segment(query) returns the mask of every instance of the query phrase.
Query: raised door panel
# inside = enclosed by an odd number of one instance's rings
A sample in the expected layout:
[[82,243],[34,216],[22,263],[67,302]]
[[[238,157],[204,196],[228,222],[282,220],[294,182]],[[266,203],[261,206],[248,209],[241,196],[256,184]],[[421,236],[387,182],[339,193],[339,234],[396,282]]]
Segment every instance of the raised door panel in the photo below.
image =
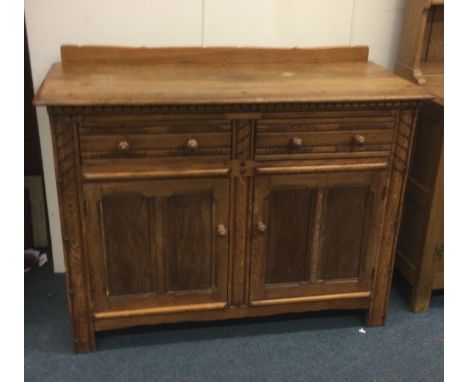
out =
[[361,254],[365,252],[365,226],[368,200],[370,195],[368,186],[364,186],[352,187],[348,186],[343,188],[334,188],[326,190],[325,217],[321,234],[321,239],[323,243],[323,247],[320,258],[319,271],[318,275],[320,280],[328,280],[354,278],[358,277]]
[[85,184],[84,188],[87,207],[87,223],[88,249],[93,289],[93,300],[97,311],[162,307],[227,301],[229,190],[229,181],[224,179],[170,181],[169,180],[113,183],[97,183]]
[[361,172],[359,173],[317,174],[310,175],[258,177],[255,182],[253,223],[254,229],[252,240],[250,297],[252,301],[363,291],[370,291],[380,235],[386,196],[387,172]]
[[150,293],[155,289],[154,282],[156,268],[151,255],[150,210],[150,200],[142,197],[113,197],[102,199],[101,204],[102,231],[107,279],[107,291],[109,295],[123,295],[145,293]]
[[314,190],[305,189],[285,190],[278,189],[271,191],[269,196],[267,225],[269,229],[265,266],[265,283],[269,284],[306,281],[309,277],[308,273],[309,249],[310,242],[309,217],[308,211],[313,212],[315,204],[316,194]]
[[200,195],[178,195],[168,198],[167,202],[166,235],[167,249],[166,254],[170,254],[167,258],[167,267],[168,289],[172,291],[210,288],[212,284],[212,258],[214,238],[212,208],[212,198],[210,194],[202,194]]

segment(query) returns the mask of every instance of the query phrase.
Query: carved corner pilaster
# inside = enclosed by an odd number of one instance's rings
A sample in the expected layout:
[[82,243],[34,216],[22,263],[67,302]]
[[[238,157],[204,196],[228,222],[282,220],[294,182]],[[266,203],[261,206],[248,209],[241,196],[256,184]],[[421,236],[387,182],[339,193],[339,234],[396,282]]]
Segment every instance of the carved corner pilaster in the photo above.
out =
[[55,165],[59,203],[65,261],[69,311],[70,311],[74,350],[80,352],[95,351],[95,343],[93,323],[91,308],[91,297],[87,294],[89,282],[85,254],[82,237],[83,231],[82,221],[83,213],[80,191],[81,187],[79,161],[79,156],[77,152],[77,131],[80,118],[76,116],[50,116],[53,145],[55,153]]
[[417,108],[412,110],[400,110],[399,115],[394,142],[394,153],[391,160],[391,164],[387,203],[383,228],[383,232],[381,244],[381,253],[376,270],[376,276],[374,280],[374,291],[371,297],[371,304],[368,312],[367,321],[367,326],[381,326],[385,322],[393,270],[400,223],[407,178],[411,155],[412,145],[418,112]]

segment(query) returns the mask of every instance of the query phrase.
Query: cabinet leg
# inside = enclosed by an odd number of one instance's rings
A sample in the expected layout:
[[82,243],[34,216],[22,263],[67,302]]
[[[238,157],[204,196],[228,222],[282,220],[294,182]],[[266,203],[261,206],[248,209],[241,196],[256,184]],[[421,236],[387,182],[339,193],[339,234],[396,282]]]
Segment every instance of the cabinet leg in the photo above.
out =
[[382,277],[377,276],[376,279],[370,305],[367,313],[366,322],[366,326],[373,327],[383,326],[385,323],[387,313],[388,303],[390,295],[391,282],[392,278],[392,267],[387,263],[385,268],[381,274],[383,274]]
[[365,321],[365,325],[368,327],[377,327],[382,326],[385,324],[385,320],[386,316],[384,312],[380,312],[375,310],[376,309],[368,309]]
[[[71,289],[68,290],[69,294],[69,311],[71,319],[71,333],[73,341],[73,348],[74,352],[79,353],[92,352],[96,350],[94,323],[87,301],[87,297],[83,288],[77,288],[77,292],[75,292]],[[76,272],[71,272],[68,275],[69,284],[76,283]]]
[[77,338],[77,335],[73,340],[73,349],[75,353],[83,353],[92,352],[96,351],[96,347],[95,336],[94,332],[90,332],[86,337],[88,338]]
[[426,312],[429,308],[432,291],[431,287],[420,285],[415,285],[412,289],[411,299],[410,304],[411,311],[414,313]]

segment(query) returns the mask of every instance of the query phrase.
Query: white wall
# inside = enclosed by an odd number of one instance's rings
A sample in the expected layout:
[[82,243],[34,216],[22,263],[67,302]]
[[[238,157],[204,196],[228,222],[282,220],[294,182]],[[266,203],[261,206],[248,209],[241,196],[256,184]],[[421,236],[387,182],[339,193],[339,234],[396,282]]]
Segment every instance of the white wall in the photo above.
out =
[[[95,44],[141,46],[251,46],[306,47],[332,45],[369,45],[371,60],[392,70],[398,49],[403,9],[405,0],[131,0],[25,0],[25,12],[34,87],[37,89],[51,64],[60,60],[59,52],[61,44]],[[38,108],[38,117],[51,236],[55,271],[60,272],[64,270],[63,253],[49,124],[45,108]]]

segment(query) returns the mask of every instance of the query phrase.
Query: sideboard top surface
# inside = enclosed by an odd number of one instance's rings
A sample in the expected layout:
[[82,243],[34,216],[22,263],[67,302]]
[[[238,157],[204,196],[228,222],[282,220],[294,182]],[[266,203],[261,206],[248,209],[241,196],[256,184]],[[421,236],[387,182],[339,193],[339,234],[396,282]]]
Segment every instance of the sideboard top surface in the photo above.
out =
[[62,50],[62,62],[52,66],[36,95],[35,105],[72,105],[77,106],[100,105],[204,104],[305,102],[334,102],[415,100],[433,98],[428,91],[372,63],[367,61],[368,47],[297,49],[237,48],[136,48],[86,47],[64,46]]

